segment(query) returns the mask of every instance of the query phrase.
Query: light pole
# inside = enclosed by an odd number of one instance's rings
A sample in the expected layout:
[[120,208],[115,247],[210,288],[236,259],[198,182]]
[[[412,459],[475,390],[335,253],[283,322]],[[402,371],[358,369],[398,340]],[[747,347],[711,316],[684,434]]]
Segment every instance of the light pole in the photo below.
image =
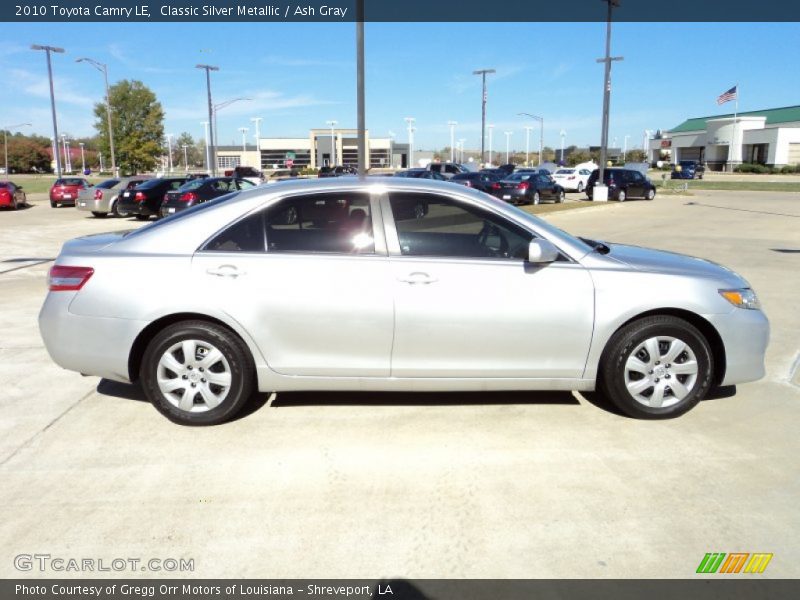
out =
[[486,79],[486,75],[496,73],[496,69],[482,69],[473,71],[473,75],[480,75],[482,79],[482,106],[481,129],[481,162],[484,161],[484,150],[485,134],[486,112],[487,94]]
[[416,129],[414,128],[415,118],[410,117],[403,118],[407,124],[408,140],[409,145],[409,149],[408,168],[412,168],[414,161],[414,133]]
[[562,166],[564,163],[564,155],[565,143],[566,131],[562,129],[560,132],[561,141],[561,145],[560,162]]
[[646,162],[649,163],[651,162],[651,159],[649,147],[649,142],[650,130],[645,129],[643,133],[643,146],[642,146],[644,153]]
[[526,116],[532,119],[536,120],[540,122],[540,133],[539,156],[539,165],[543,164],[543,135],[544,121],[543,117],[539,116],[533,115],[529,113],[522,112],[517,114],[520,116]]
[[166,134],[168,145],[168,165],[169,173],[173,172],[172,148],[172,138],[175,134]]
[[462,163],[464,162],[464,145],[466,140],[465,138],[461,138],[459,139],[460,151],[460,155],[459,162]]
[[623,164],[626,160],[627,146],[627,142],[630,135],[625,135],[624,137],[623,150]]
[[188,173],[188,151],[187,153],[188,145],[184,144],[180,147],[182,147],[184,156],[184,162],[185,172]]
[[76,62],[86,62],[93,66],[98,70],[103,73],[106,93],[106,101],[107,123],[109,139],[112,168],[112,176],[117,177],[118,175],[116,167],[115,150],[111,114],[110,95],[109,90],[107,65],[90,58],[83,57],[76,60]]
[[389,130],[388,133],[390,142],[389,161],[389,166],[393,169],[395,168],[394,161],[394,141],[396,136],[395,132]]
[[452,120],[447,122],[447,123],[450,128],[450,142],[451,154],[450,161],[455,163],[454,135],[455,127],[458,123]]
[[526,132],[526,154],[525,165],[529,167],[529,149],[530,131],[534,128],[530,126],[525,126],[524,128]]
[[81,172],[84,173],[86,169],[85,164],[85,159],[84,148],[85,144],[83,142],[79,142],[80,152],[81,150],[81,156],[82,168]]
[[504,133],[506,137],[506,164],[510,164],[510,140],[511,136],[513,133],[513,131],[505,131]]
[[211,168],[210,150],[209,133],[209,121],[205,121],[200,123],[200,124],[204,126],[205,149],[206,159],[206,170],[210,170]]
[[[53,81],[51,62],[51,53],[64,53],[65,49],[57,47],[38,45],[32,45],[30,49],[38,51],[44,51],[46,54],[48,72],[53,128],[53,138],[57,141],[59,137],[57,123]],[[57,178],[61,178],[62,174],[61,164],[58,151],[54,155],[56,163]]]
[[367,154],[366,139],[365,94],[365,63],[364,38],[365,4],[364,0],[356,0],[356,54],[357,104],[357,121],[358,173],[359,177],[365,177],[370,161]]
[[61,134],[62,142],[62,147],[64,158],[64,170],[67,172],[71,172],[71,167],[69,159],[68,150],[67,139],[65,134]]
[[260,123],[263,119],[260,117],[254,117],[249,120],[254,123],[255,130],[254,134],[256,149],[258,151],[260,147]]
[[614,61],[621,61],[624,57],[611,57],[611,32],[612,12],[613,8],[620,6],[620,0],[601,0],[608,3],[607,14],[607,23],[605,53],[605,57],[601,59],[597,59],[597,63],[604,63],[604,87],[601,144],[599,172],[598,175],[598,183],[604,187],[604,173],[607,154],[609,119],[611,83],[611,63]]
[[336,120],[329,120],[325,122],[331,128],[331,159],[330,166],[336,166],[336,148],[335,127],[339,122]]
[[247,152],[246,139],[246,135],[249,130],[249,128],[245,127],[240,127],[239,130],[242,134],[242,136],[243,152]]
[[216,128],[216,124],[214,121],[214,108],[212,102],[210,75],[210,71],[219,71],[219,67],[203,64],[197,64],[196,68],[205,70],[206,74],[207,89],[208,121],[209,132],[206,145],[209,165],[212,176],[216,176],[216,164],[214,148],[214,131]]
[[7,133],[9,130],[14,129],[25,126],[31,126],[31,123],[21,123],[7,126],[3,126],[4,147],[5,163],[5,181],[8,181],[9,166],[8,165],[8,156]]
[[[488,148],[489,160],[489,164],[492,164],[493,160],[493,148],[492,148],[494,124],[489,124],[488,127],[489,133]],[[483,157],[480,158],[483,160]]]

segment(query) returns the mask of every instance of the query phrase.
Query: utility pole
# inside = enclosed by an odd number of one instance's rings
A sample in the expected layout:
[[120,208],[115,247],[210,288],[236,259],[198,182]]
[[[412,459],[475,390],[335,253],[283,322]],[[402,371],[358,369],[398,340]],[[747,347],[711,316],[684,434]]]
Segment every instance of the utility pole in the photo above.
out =
[[626,159],[627,147],[627,142],[630,135],[626,135],[624,136],[623,153],[623,163],[624,163]]
[[246,135],[249,130],[249,128],[245,127],[241,127],[238,129],[242,134],[242,135],[243,152],[247,152],[246,139]]
[[411,117],[407,117],[404,119],[407,124],[407,128],[409,148],[408,168],[413,168],[414,160],[414,135],[413,135],[416,130],[414,126],[415,118]]
[[182,147],[184,156],[184,169],[187,174],[188,172],[188,152],[187,154],[188,144],[184,144],[180,147]]
[[82,173],[86,171],[85,162],[84,145],[86,145],[82,142],[79,142],[80,151],[81,151],[82,172]]
[[513,131],[505,131],[504,133],[506,137],[506,164],[510,163],[510,138],[513,133]]
[[543,133],[544,121],[543,117],[539,116],[533,115],[529,113],[522,112],[517,114],[520,116],[526,116],[532,119],[539,121],[541,129],[540,130],[539,158],[539,165],[543,164]]
[[450,141],[451,155],[450,159],[451,163],[455,162],[454,135],[455,127],[458,123],[452,120],[447,122],[447,123],[450,128]]
[[366,152],[365,92],[365,66],[364,43],[364,23],[365,17],[364,0],[357,0],[356,7],[356,38],[357,70],[357,124],[358,134],[357,138],[358,152],[358,173],[360,177],[365,177],[368,166],[368,158]]
[[103,74],[105,83],[106,99],[107,125],[108,129],[112,169],[112,177],[118,177],[116,166],[115,149],[112,125],[111,112],[110,96],[108,80],[108,72],[107,65],[99,62],[93,59],[84,57],[76,60],[76,62],[86,62],[93,66]]
[[[40,45],[32,45],[30,49],[38,51],[44,51],[46,55],[49,83],[54,140],[56,140],[56,149],[59,137],[57,123],[55,102],[53,81],[51,61],[51,53],[64,53],[65,49],[57,47]],[[56,170],[57,178],[62,178],[62,170],[60,158],[56,150],[54,157],[56,164]]]
[[174,134],[166,134],[168,145],[168,163],[169,173],[171,174],[173,171],[172,148],[172,138]]
[[462,163],[464,162],[464,146],[466,139],[464,138],[460,138],[459,141],[460,151],[460,155],[459,162]]
[[335,131],[335,127],[339,122],[336,120],[329,120],[325,122],[330,128],[331,132],[330,136],[331,140],[331,151],[330,166],[336,166],[337,162],[336,159],[337,155],[336,142]]
[[480,75],[482,79],[482,107],[481,130],[481,155],[480,162],[484,162],[485,158],[484,153],[485,131],[486,117],[487,89],[486,84],[486,75],[496,73],[496,69],[482,69],[473,71],[473,75]]
[[260,150],[260,123],[263,119],[260,117],[254,117],[249,120],[254,123],[255,130],[254,135],[255,140],[256,150]]
[[205,64],[197,64],[196,68],[205,70],[206,74],[208,113],[208,123],[209,132],[207,144],[207,151],[211,175],[216,177],[216,166],[214,129],[213,120],[213,115],[214,111],[212,101],[210,74],[211,71],[219,71],[219,67]]
[[605,57],[597,60],[598,63],[604,63],[604,87],[601,144],[599,172],[598,175],[598,184],[605,189],[604,178],[604,172],[606,167],[607,157],[611,83],[611,63],[614,61],[621,61],[624,57],[611,57],[611,35],[612,9],[620,6],[620,0],[601,0],[607,3],[607,29],[606,34]]
[[561,145],[560,162],[563,167],[564,161],[564,155],[565,143],[566,131],[562,129],[560,132],[561,141]]

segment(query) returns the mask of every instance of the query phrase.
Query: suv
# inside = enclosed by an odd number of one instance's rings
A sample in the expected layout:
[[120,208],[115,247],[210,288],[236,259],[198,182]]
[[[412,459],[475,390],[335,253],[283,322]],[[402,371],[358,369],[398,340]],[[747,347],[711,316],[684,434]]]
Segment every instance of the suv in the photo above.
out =
[[702,179],[705,171],[705,167],[700,162],[692,160],[680,160],[671,173],[671,179]]
[[453,163],[443,163],[435,162],[428,165],[427,169],[432,172],[438,173],[447,179],[450,179],[456,175],[469,172],[468,169],[461,165]]
[[[608,189],[608,199],[615,199],[622,202],[629,198],[635,197],[653,200],[656,194],[656,189],[654,184],[637,170],[618,168],[605,168],[604,173],[604,182]],[[587,197],[591,200],[593,196],[593,189],[599,179],[599,169],[592,172],[587,182],[586,189]]]

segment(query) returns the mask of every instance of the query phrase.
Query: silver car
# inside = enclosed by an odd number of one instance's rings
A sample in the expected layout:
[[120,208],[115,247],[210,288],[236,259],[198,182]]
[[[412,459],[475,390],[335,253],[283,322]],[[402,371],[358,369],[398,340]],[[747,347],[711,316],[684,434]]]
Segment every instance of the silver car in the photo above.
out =
[[150,179],[150,176],[131,176],[127,177],[109,179],[98,184],[84,189],[80,191],[75,205],[78,210],[91,212],[96,218],[103,218],[110,214],[114,216],[127,216],[118,210],[117,202],[120,194],[126,190],[131,189]]
[[673,417],[692,409],[713,387],[761,379],[770,327],[753,291],[743,277],[710,261],[659,251],[576,238],[533,216],[482,193],[453,184],[400,178],[371,180],[334,178],[286,182],[224,196],[132,232],[95,235],[67,241],[49,274],[50,291],[38,318],[42,335],[52,359],[66,369],[123,382],[140,380],[150,401],[174,422],[197,425],[218,423],[233,417],[254,392],[301,390],[471,391],[480,390],[598,390],[627,415],[649,419]]

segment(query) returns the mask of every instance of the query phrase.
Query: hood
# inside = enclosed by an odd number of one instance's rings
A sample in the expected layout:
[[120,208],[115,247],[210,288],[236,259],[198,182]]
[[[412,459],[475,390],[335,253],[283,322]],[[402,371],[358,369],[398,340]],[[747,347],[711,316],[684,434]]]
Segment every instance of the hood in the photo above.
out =
[[656,250],[635,246],[619,244],[608,244],[611,250],[609,256],[637,270],[669,274],[697,276],[716,280],[731,288],[738,287],[749,287],[748,282],[738,274],[728,268],[708,260],[666,251]]

